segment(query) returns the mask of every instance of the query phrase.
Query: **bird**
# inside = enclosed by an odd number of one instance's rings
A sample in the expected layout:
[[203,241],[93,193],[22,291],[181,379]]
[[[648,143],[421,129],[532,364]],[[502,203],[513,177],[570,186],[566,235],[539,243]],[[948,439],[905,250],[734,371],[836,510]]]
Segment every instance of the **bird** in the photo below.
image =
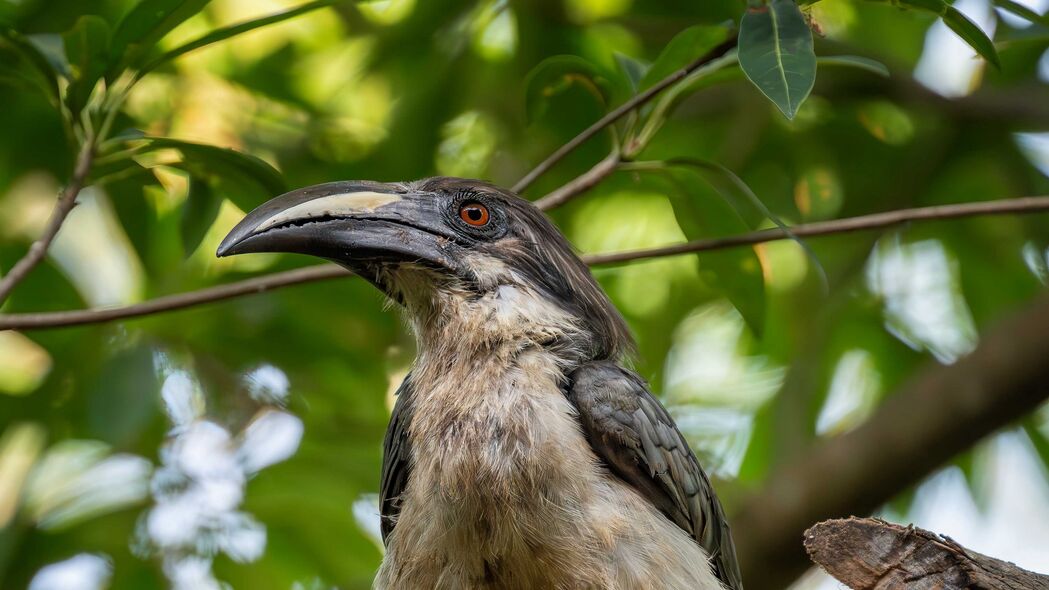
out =
[[742,590],[742,579],[726,515],[708,478],[674,421],[640,376],[627,367],[636,347],[626,322],[555,224],[531,202],[495,185],[472,179],[437,177],[411,182],[338,181],[302,188],[270,200],[248,213],[219,244],[218,257],[259,252],[300,253],[331,260],[367,280],[403,309],[417,345],[417,357],[398,391],[384,443],[380,487],[381,532],[386,551],[373,585],[380,590],[457,589],[657,589]]

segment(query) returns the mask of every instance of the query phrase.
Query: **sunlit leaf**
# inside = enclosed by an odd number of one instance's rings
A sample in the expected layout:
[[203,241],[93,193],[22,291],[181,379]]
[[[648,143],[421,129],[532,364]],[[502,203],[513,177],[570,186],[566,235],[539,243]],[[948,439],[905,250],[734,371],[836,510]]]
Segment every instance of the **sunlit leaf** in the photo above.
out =
[[[143,52],[149,49],[166,34],[204,8],[211,0],[142,0],[133,6],[119,23],[112,36],[109,53],[112,64],[134,65],[139,59]],[[118,68],[114,65],[108,69],[107,76],[112,80],[118,73]]]
[[244,192],[238,191],[234,194],[222,195],[228,197],[243,210],[250,210],[269,197],[278,195],[286,191],[286,185],[280,173],[260,158],[235,150],[208,145],[165,138],[147,138],[147,150],[170,148],[177,149],[183,156],[189,172],[200,175],[212,175],[232,180],[237,179],[246,179],[255,183],[263,192]]
[[816,60],[813,48],[812,33],[796,4],[791,0],[773,0],[766,6],[748,9],[741,22],[739,37],[739,62],[744,72],[754,85],[773,102],[788,119],[792,119],[814,85],[816,73]]
[[573,85],[581,86],[603,104],[607,106],[612,94],[613,84],[609,75],[596,65],[580,57],[571,55],[549,57],[531,70],[526,79],[525,108],[528,122],[533,123],[545,114],[551,99]]
[[187,257],[195,251],[218,215],[223,200],[222,196],[218,195],[208,183],[207,180],[191,176],[186,200],[183,205],[180,230],[184,252]]
[[882,63],[873,59],[860,56],[848,55],[842,55],[838,56],[821,56],[816,59],[819,66],[839,66],[852,67],[865,70],[879,75],[885,77],[889,77],[890,73],[887,67]]
[[142,68],[143,72],[151,71],[190,52],[272,24],[278,23],[316,10],[334,5],[339,0],[315,0],[285,11],[214,30],[196,39],[167,52],[150,62]]
[[75,116],[84,108],[93,89],[108,67],[108,49],[110,33],[108,23],[100,17],[92,15],[85,15],[80,18],[72,29],[63,35],[65,53],[72,70],[72,81],[66,93],[66,104]]
[[649,87],[697,59],[705,55],[728,39],[731,33],[728,28],[720,26],[698,25],[686,29],[678,34],[669,42],[649,69],[639,84],[638,89],[643,90]]

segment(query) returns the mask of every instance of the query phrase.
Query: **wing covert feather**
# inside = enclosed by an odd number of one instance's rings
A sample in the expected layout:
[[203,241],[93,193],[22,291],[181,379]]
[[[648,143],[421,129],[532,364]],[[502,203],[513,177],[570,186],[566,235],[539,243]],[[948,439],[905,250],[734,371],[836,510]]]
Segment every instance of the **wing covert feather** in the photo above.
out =
[[583,431],[595,452],[615,474],[631,485],[699,543],[708,553],[717,576],[732,590],[742,590],[741,576],[729,528],[723,510],[704,471],[671,417],[639,376],[610,362],[595,362],[582,366],[571,375],[567,396],[577,409]]
[[410,442],[408,438],[408,430],[412,413],[412,397],[411,376],[408,375],[395,394],[397,398],[384,439],[380,489],[381,532],[384,543],[395,525],[400,512],[402,495],[406,487],[410,473]]

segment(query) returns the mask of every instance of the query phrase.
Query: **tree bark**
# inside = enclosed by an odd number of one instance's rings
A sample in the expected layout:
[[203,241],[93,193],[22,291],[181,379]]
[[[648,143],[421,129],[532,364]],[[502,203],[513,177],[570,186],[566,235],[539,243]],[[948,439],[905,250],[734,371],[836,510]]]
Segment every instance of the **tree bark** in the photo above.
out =
[[806,530],[804,543],[811,559],[839,581],[857,590],[1049,590],[1049,576],[1034,573],[1007,562],[966,549],[951,539],[920,529],[893,524],[877,519],[850,518],[822,522]]
[[776,470],[757,492],[746,498],[730,519],[747,590],[781,590],[811,566],[802,547],[803,532],[818,521],[858,514],[868,514],[984,437],[1032,412],[1049,397],[1049,362],[1045,362],[1049,341],[1049,296],[1043,295],[1025,310],[1006,319],[983,335],[975,351],[949,366],[935,364],[917,374],[888,398],[867,421],[848,433],[822,440],[807,452]]

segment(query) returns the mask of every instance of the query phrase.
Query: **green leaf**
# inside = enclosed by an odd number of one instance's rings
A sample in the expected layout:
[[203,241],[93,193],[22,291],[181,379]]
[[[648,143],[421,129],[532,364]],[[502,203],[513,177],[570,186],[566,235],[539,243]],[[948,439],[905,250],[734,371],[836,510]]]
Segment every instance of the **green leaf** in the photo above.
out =
[[[760,260],[754,248],[735,248],[696,254],[700,276],[708,286],[728,299],[739,312],[752,331],[759,336],[763,333],[766,307],[764,277]],[[670,200],[679,226],[689,240],[736,235],[752,229],[733,207],[706,184],[696,181],[695,176],[683,171],[664,170],[664,175],[673,187],[667,193]]]
[[153,47],[161,38],[177,26],[196,14],[206,6],[210,0],[143,0],[138,3],[123,17],[112,36],[109,53],[112,65],[106,75],[111,79],[119,73],[117,65],[135,65],[140,59],[142,54]]
[[605,106],[610,102],[614,87],[611,76],[596,65],[580,57],[571,55],[564,55],[548,58],[533,68],[526,78],[525,107],[527,120],[530,124],[541,118],[548,108],[550,99],[574,85],[580,85]]
[[754,85],[774,103],[788,119],[792,119],[813,87],[816,74],[816,62],[811,31],[796,4],[790,0],[772,0],[768,6],[749,9],[742,18],[739,37],[739,61],[741,68]]
[[66,104],[75,117],[87,103],[93,89],[108,68],[108,49],[110,34],[109,27],[106,21],[100,17],[92,15],[85,15],[78,20],[72,29],[63,35],[65,54],[71,69],[72,81],[66,92]]
[[886,66],[880,62],[866,57],[850,55],[843,55],[839,56],[821,56],[816,59],[819,66],[839,66],[859,68],[876,74],[885,77],[890,77],[890,72]]
[[974,23],[951,5],[943,16],[943,20],[947,26],[970,45],[974,50],[997,68],[1001,67],[999,56],[992,40]]
[[319,0],[308,2],[292,9],[282,12],[217,29],[172,50],[155,59],[142,68],[142,72],[151,71],[185,54],[212,44],[223,41],[250,31],[302,15],[318,9],[334,5],[339,0]]
[[[178,150],[183,155],[184,169],[196,176],[217,176],[219,181],[224,180],[229,181],[228,186],[235,188],[222,196],[227,197],[243,210],[249,211],[267,199],[286,192],[286,185],[281,174],[266,162],[254,156],[230,149],[166,138],[146,138],[147,143],[144,151],[169,148]],[[249,190],[250,184],[262,190]]]
[[191,177],[189,183],[188,194],[182,210],[182,216],[180,220],[180,233],[185,256],[189,257],[197,248],[218,215],[223,199],[220,195],[216,194],[207,181],[198,177]]
[[666,46],[652,65],[638,86],[638,90],[643,90],[651,86],[697,59],[705,55],[728,39],[731,33],[728,28],[721,26],[697,25],[686,29],[677,34]]
[[1006,11],[1031,22],[1044,25],[1049,27],[1049,13],[1041,15],[1029,8],[1012,0],[994,0],[994,5]]
[[7,28],[0,28],[0,82],[6,82],[17,86],[35,89],[44,92],[54,104],[58,104],[59,93],[58,80],[58,73],[38,47],[15,30]]
[[629,83],[631,91],[635,93],[639,90],[641,80],[644,78],[650,66],[625,54],[615,52],[614,57],[621,71]]
[[1000,68],[1000,60],[993,42],[979,27],[958,10],[943,0],[895,0],[898,5],[910,7],[934,13],[940,16],[946,25],[989,62]]

